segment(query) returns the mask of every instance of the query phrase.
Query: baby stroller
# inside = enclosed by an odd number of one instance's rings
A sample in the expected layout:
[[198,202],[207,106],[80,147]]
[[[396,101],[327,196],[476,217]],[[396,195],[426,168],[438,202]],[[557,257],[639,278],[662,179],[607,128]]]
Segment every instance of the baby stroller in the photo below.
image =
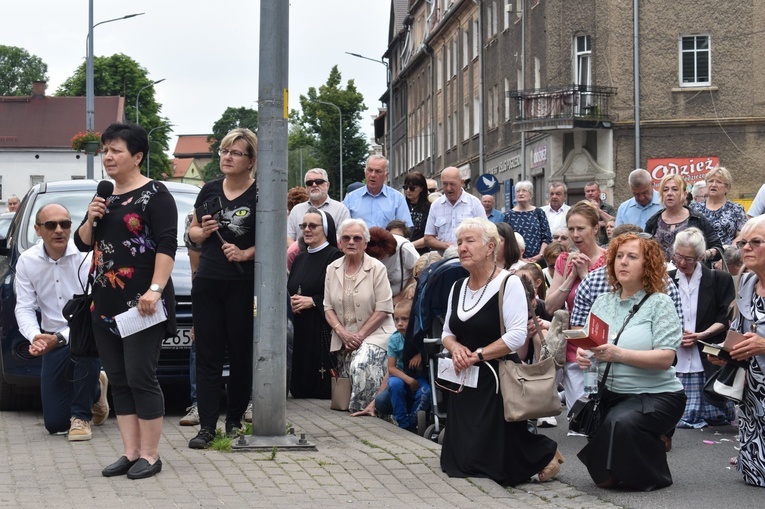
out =
[[440,337],[434,338],[424,338],[424,345],[426,353],[428,371],[428,376],[431,387],[431,408],[429,414],[421,415],[418,414],[418,421],[423,420],[427,423],[422,436],[432,441],[443,444],[444,432],[444,428],[447,416],[446,411],[448,396],[446,392],[440,389],[436,382],[438,356],[442,349],[442,345]]

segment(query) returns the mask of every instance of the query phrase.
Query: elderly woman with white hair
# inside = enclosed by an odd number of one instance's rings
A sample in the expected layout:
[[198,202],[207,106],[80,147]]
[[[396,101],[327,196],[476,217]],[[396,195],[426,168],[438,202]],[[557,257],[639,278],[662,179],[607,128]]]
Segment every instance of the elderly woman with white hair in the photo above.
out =
[[339,246],[344,255],[327,267],[325,283],[324,308],[326,321],[333,330],[329,351],[338,353],[338,371],[340,375],[350,377],[352,386],[349,410],[355,412],[362,410],[375,398],[386,372],[388,338],[396,329],[392,318],[393,308],[391,287],[388,280],[386,267],[379,261],[364,253],[370,238],[369,229],[362,219],[347,219],[340,226],[338,232]]
[[505,213],[504,221],[512,226],[514,231],[521,234],[525,242],[525,252],[523,260],[527,263],[544,263],[543,252],[547,245],[552,242],[551,233],[547,217],[542,209],[536,207],[531,203],[533,196],[533,184],[528,181],[522,181],[515,185],[515,194],[517,205]]
[[[559,471],[563,459],[554,441],[545,436],[530,433],[526,421],[506,422],[504,418],[503,399],[492,370],[498,371],[497,360],[515,352],[527,341],[527,305],[517,305],[528,301],[520,278],[496,266],[496,258],[500,240],[496,225],[484,218],[470,218],[462,221],[456,230],[460,262],[470,275],[452,286],[442,337],[443,346],[450,352],[456,370],[462,371],[475,366],[478,370],[477,388],[462,386],[449,395],[448,406],[449,424],[446,429],[441,455],[441,468],[451,477],[487,477],[502,485],[514,486],[527,481],[536,474],[540,481],[551,480]],[[505,280],[506,284],[502,299],[502,325],[499,310],[499,290]]]
[[706,249],[706,242],[703,234],[698,228],[690,227],[675,236],[673,261],[677,269],[669,272],[669,277],[673,279],[678,289],[683,308],[683,336],[681,344],[677,351],[675,370],[684,387],[687,399],[684,413],[677,426],[683,428],[700,428],[710,425],[727,425],[736,417],[732,402],[719,408],[702,399],[705,380],[716,369],[702,354],[703,345],[699,344],[699,340],[709,343],[723,343],[728,326],[729,307],[734,298],[734,285],[731,275],[726,272],[710,269],[700,262]]
[[747,218],[743,206],[726,198],[732,187],[732,175],[726,168],[719,166],[706,173],[705,180],[708,191],[705,202],[693,202],[689,207],[704,216],[713,226],[722,244],[727,245],[732,244],[738,233],[746,222]]

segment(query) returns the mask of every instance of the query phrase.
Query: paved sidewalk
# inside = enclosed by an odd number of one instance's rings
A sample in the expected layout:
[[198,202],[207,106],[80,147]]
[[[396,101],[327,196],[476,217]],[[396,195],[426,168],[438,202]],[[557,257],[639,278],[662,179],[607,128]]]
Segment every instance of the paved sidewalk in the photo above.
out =
[[525,484],[509,490],[485,479],[450,479],[441,472],[439,465],[440,446],[376,418],[351,418],[348,413],[329,410],[329,402],[314,400],[288,400],[286,420],[318,447],[316,451],[279,451],[272,460],[271,453],[200,451],[188,449],[186,442],[196,434],[198,427],[180,427],[176,416],[166,418],[160,448],[164,471],[151,479],[133,481],[124,477],[106,478],[100,475],[101,468],[121,456],[121,440],[113,416],[102,426],[93,428],[93,441],[72,443],[63,436],[51,436],[45,432],[40,414],[36,411],[0,412],[0,507],[76,507],[80,508],[149,507],[357,507],[361,506],[418,508],[422,507],[583,508],[611,508],[616,507],[559,482]]

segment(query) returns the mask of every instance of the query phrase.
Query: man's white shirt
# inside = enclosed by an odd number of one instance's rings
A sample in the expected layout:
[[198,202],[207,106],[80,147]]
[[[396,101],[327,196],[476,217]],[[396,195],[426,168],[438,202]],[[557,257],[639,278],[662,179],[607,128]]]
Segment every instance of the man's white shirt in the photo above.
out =
[[76,294],[82,294],[86,283],[90,266],[90,256],[83,262],[87,253],[80,252],[70,238],[64,255],[58,261],[49,258],[41,241],[22,253],[17,261],[15,282],[16,304],[15,313],[20,332],[31,343],[34,337],[42,332],[36,316],[36,310],[40,309],[42,330],[52,332],[61,332],[68,342],[69,334],[68,325],[62,314],[62,307]]

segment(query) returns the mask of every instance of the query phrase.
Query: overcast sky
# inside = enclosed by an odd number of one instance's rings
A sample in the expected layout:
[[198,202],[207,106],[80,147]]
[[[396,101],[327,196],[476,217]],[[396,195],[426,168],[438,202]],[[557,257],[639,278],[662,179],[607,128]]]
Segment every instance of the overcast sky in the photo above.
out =
[[[134,13],[146,12],[141,16],[98,26],[94,32],[94,54],[101,57],[123,52],[148,70],[150,80],[167,79],[155,87],[157,100],[163,105],[162,114],[174,124],[173,134],[207,134],[228,106],[257,108],[260,1],[138,0],[124,2],[94,0],[94,23]],[[338,64],[345,85],[350,78],[364,97],[368,111],[364,113],[361,127],[368,135],[372,135],[371,117],[382,106],[378,99],[386,90],[385,66],[346,55],[347,50],[379,60],[386,50],[391,0],[290,0],[289,76],[290,108],[299,108],[299,95],[325,83],[332,66]],[[37,0],[33,2],[4,2],[0,22],[0,44],[21,47],[38,56],[48,65],[48,93],[53,94],[84,60],[88,21],[88,0]],[[177,138],[172,136],[169,149],[173,150]]]

